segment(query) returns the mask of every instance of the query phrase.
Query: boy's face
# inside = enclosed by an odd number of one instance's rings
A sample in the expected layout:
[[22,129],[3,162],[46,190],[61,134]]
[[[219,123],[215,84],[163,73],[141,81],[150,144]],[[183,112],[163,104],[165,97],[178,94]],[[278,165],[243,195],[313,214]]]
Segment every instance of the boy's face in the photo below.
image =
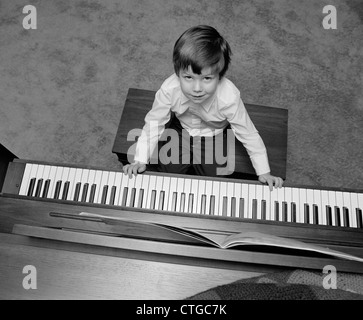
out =
[[199,75],[193,72],[191,66],[189,66],[188,69],[180,70],[179,75],[180,82],[182,91],[185,96],[195,103],[199,104],[205,101],[212,96],[216,92],[219,81],[219,73],[213,73],[211,68],[204,68]]

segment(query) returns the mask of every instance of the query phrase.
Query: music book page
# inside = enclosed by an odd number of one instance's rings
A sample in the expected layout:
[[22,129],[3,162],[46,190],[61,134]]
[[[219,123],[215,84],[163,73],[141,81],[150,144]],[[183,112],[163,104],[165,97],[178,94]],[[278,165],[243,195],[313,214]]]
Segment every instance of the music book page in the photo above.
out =
[[300,241],[293,239],[276,236],[258,232],[250,232],[236,233],[229,235],[215,235],[206,233],[202,233],[195,230],[180,227],[176,226],[159,223],[127,219],[119,217],[112,217],[93,213],[81,212],[81,216],[95,217],[99,218],[106,224],[118,224],[126,223],[132,225],[138,225],[151,226],[154,228],[160,228],[168,230],[184,236],[222,249],[226,249],[238,246],[248,245],[269,246],[291,249],[308,251],[320,253],[340,258],[345,259],[363,262],[363,258],[362,258],[324,247],[313,244]]

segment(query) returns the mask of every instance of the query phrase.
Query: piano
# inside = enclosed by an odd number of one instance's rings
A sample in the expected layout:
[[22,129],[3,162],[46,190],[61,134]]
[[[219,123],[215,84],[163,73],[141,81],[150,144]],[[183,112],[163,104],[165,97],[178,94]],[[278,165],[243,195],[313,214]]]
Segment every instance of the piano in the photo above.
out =
[[[21,281],[25,274],[14,275],[16,262],[26,263],[24,255],[28,256],[29,264],[39,264],[48,277],[61,273],[63,278],[54,281],[58,284],[57,288],[49,288],[51,281],[42,284],[48,288],[47,294],[36,289],[31,295],[40,299],[46,294],[55,297],[96,298],[91,293],[102,281],[109,284],[111,280],[115,283],[111,290],[103,289],[101,297],[127,299],[184,298],[215,286],[231,282],[243,278],[289,269],[304,268],[322,271],[325,266],[332,265],[340,272],[363,273],[362,263],[328,256],[291,250],[251,247],[222,250],[171,237],[166,233],[154,234],[147,230],[105,224],[98,218],[79,216],[80,212],[86,212],[141,221],[159,222],[191,229],[207,234],[226,235],[247,231],[254,231],[319,245],[363,258],[363,190],[355,190],[286,185],[282,188],[270,191],[268,187],[256,181],[169,174],[156,172],[146,172],[131,179],[121,171],[85,166],[15,159],[8,163],[0,198],[0,235],[3,248],[0,254],[6,256],[9,263],[0,262],[9,274],[1,276],[6,289],[0,296],[29,297],[29,292],[21,288],[15,289],[11,281]],[[82,289],[66,290],[62,284],[67,281],[75,284],[83,281]],[[42,262],[38,258],[31,260],[31,255],[44,257]],[[122,274],[116,272],[116,265],[123,269]],[[88,275],[84,274],[79,270],[89,270]],[[10,250],[14,251],[15,257],[9,255]],[[60,271],[60,265],[67,270]],[[78,263],[79,269],[72,267]]]

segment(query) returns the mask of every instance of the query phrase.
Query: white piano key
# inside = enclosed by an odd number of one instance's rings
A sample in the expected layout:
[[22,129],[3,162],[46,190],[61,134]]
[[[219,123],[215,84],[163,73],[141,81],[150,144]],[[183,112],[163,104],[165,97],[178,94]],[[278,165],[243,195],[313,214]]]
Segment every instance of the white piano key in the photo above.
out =
[[220,182],[220,186],[219,193],[220,197],[218,209],[218,215],[227,216],[227,208],[225,205],[225,199],[226,197],[228,202],[227,187],[227,183],[223,181]]
[[161,191],[163,191],[163,176],[157,176],[156,179],[155,189],[156,191],[155,209],[160,210],[162,210],[161,207],[160,199]]
[[236,205],[235,212],[236,218],[241,217],[239,216],[240,208],[240,200],[239,200],[241,196],[241,184],[239,183],[235,183],[234,189],[234,193],[233,196],[235,197],[235,201]]
[[55,197],[56,188],[58,181],[62,180],[63,168],[64,167],[61,166],[57,167],[57,169],[54,182],[53,188],[53,192],[49,195],[51,198],[55,198],[54,195]]
[[213,182],[210,180],[206,180],[205,186],[206,204],[205,213],[206,215],[210,215],[211,214],[210,210],[210,206],[211,198],[213,187]]
[[[350,227],[354,219],[352,213],[353,211],[351,205],[351,194],[348,192],[343,192],[343,205],[347,210],[348,208],[348,223],[347,227]],[[344,211],[342,211],[343,215],[343,219],[345,219],[344,214],[345,214]],[[344,223],[343,225],[345,225]]]
[[163,210],[167,211],[168,210],[168,206],[170,194],[170,187],[171,177],[167,176],[164,176],[163,184],[164,198]]
[[228,182],[227,185],[227,197],[228,201],[227,206],[227,216],[230,217],[232,216],[232,198],[234,194],[234,183],[230,182]]
[[86,202],[90,202],[91,199],[92,187],[95,182],[96,176],[96,170],[92,169],[90,170],[89,170],[87,182],[85,183],[88,183],[88,190],[86,200]]
[[135,190],[134,207],[138,207],[139,205],[140,191],[142,188],[142,184],[143,176],[142,174],[138,174],[135,178],[134,176],[135,181],[134,184]]
[[62,182],[62,183],[59,195],[59,199],[62,199],[64,190],[66,183],[68,180],[69,173],[70,169],[69,167],[63,167],[62,176],[61,178]]
[[330,203],[331,208],[332,226],[337,226],[336,218],[335,215],[334,208],[336,205],[336,192],[334,191],[328,191],[329,205]]
[[351,194],[350,192],[351,204],[351,209],[352,213],[351,215],[350,226],[354,228],[356,228],[358,227],[357,223],[357,219],[356,210],[358,207],[358,194],[353,192]]
[[[188,178],[187,177],[184,181],[184,187],[183,191],[185,194],[185,203],[184,212],[188,213],[190,196],[191,190],[191,186],[192,180]],[[169,196],[170,198],[170,195]]]
[[176,202],[178,195],[174,196],[177,191],[177,178],[173,177],[170,180],[170,184],[168,200],[168,211],[176,211]]
[[205,180],[201,179],[200,178],[198,185],[198,192],[197,207],[198,213],[201,213],[202,215],[202,199],[204,194],[205,196]]
[[[38,169],[39,165],[38,164],[34,164],[31,169],[29,182],[28,187],[26,191],[28,193],[30,185],[31,178],[32,179],[36,178],[36,176]],[[30,193],[32,194],[29,194],[29,196],[33,196],[35,192],[35,188],[32,190],[34,191]]]
[[311,224],[313,224],[313,211],[314,197],[314,193],[312,189],[307,189],[306,192],[306,201],[309,206],[309,219],[308,223]]
[[280,212],[276,212],[276,202],[278,202],[278,191],[276,188],[272,188],[274,189],[270,192],[270,220],[275,222],[278,217],[277,218],[277,213],[280,217]]
[[35,175],[36,180],[34,188],[34,192],[33,195],[36,196],[37,186],[38,188],[38,183],[40,179],[43,179],[43,183],[44,186],[44,181],[43,176],[44,172],[44,168],[45,166],[41,164],[38,167],[38,169],[36,173],[36,177]]
[[135,195],[135,191],[132,190],[135,188],[135,183],[136,181],[135,176],[132,176],[130,179],[127,175],[127,188],[128,188],[126,204],[127,207],[133,207],[134,205]]
[[[45,191],[46,185],[46,181],[49,179],[49,175],[51,170],[51,166],[49,165],[45,165],[43,173],[43,179],[44,179],[42,188],[41,192],[41,196],[42,198]],[[48,191],[49,193],[49,188]]]
[[109,172],[109,173],[107,185],[108,185],[108,188],[106,200],[106,204],[110,204],[110,202],[112,194],[112,188],[115,184],[115,180],[116,172],[112,171]]
[[72,196],[70,200],[74,201],[72,200],[78,201],[79,199],[79,197],[75,200],[75,195],[77,184],[81,182],[82,174],[83,169],[81,168],[76,168],[74,181],[71,192],[70,196]]
[[[119,192],[119,200],[117,205],[122,206],[127,204],[124,201],[125,192],[125,188],[128,188],[128,183],[129,179],[128,175],[124,174],[122,174],[122,178],[120,187]],[[126,195],[126,201],[128,197]]]
[[340,226],[344,226],[343,217],[343,205],[344,207],[343,198],[343,193],[340,191],[336,191],[336,205],[340,210]]
[[302,188],[300,189],[299,190],[299,202],[298,206],[299,210],[298,209],[299,215],[298,213],[298,218],[297,222],[301,223],[305,223],[305,205],[307,201],[306,196],[306,189]]
[[263,193],[263,197],[265,201],[265,219],[261,216],[262,220],[267,220],[271,220],[271,192],[269,188],[270,187],[266,185],[262,185]]
[[201,212],[197,206],[198,202],[198,199],[197,201],[199,195],[198,192],[199,181],[198,179],[192,180],[191,189],[191,193],[193,196],[192,212],[190,213],[194,213],[197,214]]
[[247,218],[252,219],[253,205],[253,199],[256,199],[256,185],[254,184],[249,184],[248,187],[248,201],[247,214]]
[[263,191],[263,185],[259,184],[257,185],[256,186],[256,191],[257,209],[257,214],[256,218],[259,220],[261,220],[262,209]]
[[143,191],[142,208],[146,208],[147,206],[148,200],[149,186],[149,182],[150,176],[145,174],[144,176],[143,174],[142,187]]
[[[182,194],[184,191],[184,189],[185,179],[180,177],[177,180],[177,186],[176,191],[178,195],[177,197],[177,201],[176,208],[178,212],[181,212],[181,208],[183,210],[185,209],[180,207],[185,207],[185,197],[184,195],[182,199]],[[184,203],[181,202],[183,201]]]
[[[82,171],[81,176],[79,181],[80,183],[80,185],[78,201],[81,202],[82,200],[83,189],[85,184],[88,183],[90,170],[88,169],[82,169]],[[90,186],[87,188],[89,189],[88,192],[90,192]]]
[[19,194],[20,195],[26,196],[29,187],[30,177],[32,170],[33,164],[27,163],[25,166],[24,172],[23,174],[22,181],[20,185]]
[[[243,218],[247,218],[248,216],[248,212],[249,194],[249,184],[244,183],[242,184],[241,185],[241,196],[240,198],[244,199],[243,204],[243,209],[242,207],[243,214]],[[240,208],[241,210],[241,207]]]
[[323,225],[327,225],[328,224],[327,217],[327,206],[331,206],[329,202],[329,195],[327,190],[321,190],[321,210],[319,214],[320,223]]
[[70,168],[68,176],[69,182],[70,182],[67,196],[66,200],[70,201],[73,200],[73,195],[75,184],[76,168],[72,167],[73,168]]
[[95,180],[94,183],[96,186],[94,197],[94,203],[101,203],[102,194],[103,188],[103,182],[105,179],[104,175],[102,170],[96,170]]
[[56,175],[58,168],[57,166],[52,166],[50,170],[49,177],[48,179],[50,180],[47,196],[47,198],[53,198],[55,182],[56,178]]
[[284,221],[283,212],[283,203],[285,200],[285,196],[284,192],[285,188],[277,188],[277,197],[279,212],[279,221]]
[[[321,190],[315,189],[313,191],[314,200],[314,204],[317,208],[318,212],[318,224],[321,225],[323,224],[323,216],[325,215],[324,212],[322,205],[321,192]],[[314,206],[312,211],[313,215],[315,214],[314,211]]]
[[300,213],[299,212],[300,208],[299,204],[300,198],[300,190],[297,188],[292,188],[292,205],[290,206],[291,212],[292,222],[296,222],[296,224],[299,220]]
[[[155,195],[156,191],[156,176],[150,175],[149,180],[149,181],[148,200],[146,209],[155,209],[156,203],[156,199]],[[175,178],[174,178],[175,180],[177,179]]]
[[214,207],[212,211],[213,215],[217,216],[222,214],[219,210],[220,194],[219,196],[220,190],[220,181],[213,181],[212,195],[214,200]]
[[[116,172],[114,185],[116,186],[116,190],[115,195],[114,205],[119,205],[120,193],[121,184],[123,173],[121,172]],[[93,182],[89,184],[91,186]]]
[[288,222],[292,222],[291,208],[292,198],[292,189],[289,187],[285,187],[285,198],[284,202],[285,201],[287,205],[287,220]]

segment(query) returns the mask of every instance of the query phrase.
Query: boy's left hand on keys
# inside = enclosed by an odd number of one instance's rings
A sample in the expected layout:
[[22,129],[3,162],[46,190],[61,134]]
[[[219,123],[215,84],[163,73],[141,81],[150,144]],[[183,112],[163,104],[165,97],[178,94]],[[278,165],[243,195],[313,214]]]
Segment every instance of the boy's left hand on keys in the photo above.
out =
[[269,186],[270,191],[273,191],[273,187],[275,186],[275,188],[281,188],[283,184],[283,179],[279,177],[272,176],[270,173],[266,173],[259,176],[258,179],[261,183],[266,184]]

